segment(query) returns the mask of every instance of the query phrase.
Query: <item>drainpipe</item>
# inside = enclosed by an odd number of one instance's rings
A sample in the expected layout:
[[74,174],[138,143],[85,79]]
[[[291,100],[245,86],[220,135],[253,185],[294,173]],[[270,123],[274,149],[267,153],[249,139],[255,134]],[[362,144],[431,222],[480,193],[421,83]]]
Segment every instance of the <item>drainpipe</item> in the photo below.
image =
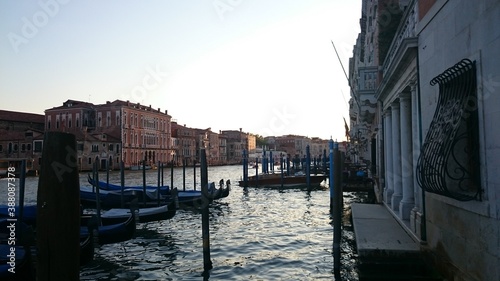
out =
[[[417,84],[418,94],[417,92],[418,100],[418,109],[419,131],[419,141],[422,148],[423,143],[422,142],[422,123],[421,100],[420,82],[419,57],[419,51],[417,50],[416,58],[417,60]],[[426,216],[425,191],[422,187],[421,190],[422,201],[421,234],[421,238],[422,242],[427,242],[426,223]]]

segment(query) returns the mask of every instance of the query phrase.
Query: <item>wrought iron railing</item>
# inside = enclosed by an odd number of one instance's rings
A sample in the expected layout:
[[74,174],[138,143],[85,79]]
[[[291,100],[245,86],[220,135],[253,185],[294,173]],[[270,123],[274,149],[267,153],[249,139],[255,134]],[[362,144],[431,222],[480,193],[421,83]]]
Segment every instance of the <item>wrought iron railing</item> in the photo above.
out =
[[479,156],[479,142],[476,83],[476,69],[475,62],[465,59],[431,80],[430,85],[439,84],[439,97],[437,107],[418,160],[417,167],[417,181],[422,188],[427,191],[456,199],[461,201],[476,200],[481,200],[481,192]]

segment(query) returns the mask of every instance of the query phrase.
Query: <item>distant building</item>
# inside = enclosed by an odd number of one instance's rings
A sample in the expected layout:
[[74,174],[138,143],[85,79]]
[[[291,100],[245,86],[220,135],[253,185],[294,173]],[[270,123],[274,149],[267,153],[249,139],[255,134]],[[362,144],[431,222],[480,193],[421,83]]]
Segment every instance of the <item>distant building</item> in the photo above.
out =
[[175,167],[181,165],[185,162],[188,164],[192,163],[192,161],[196,161],[196,153],[197,133],[196,129],[187,127],[186,125],[180,125],[176,122],[172,122],[171,126],[172,140],[172,148],[171,152]]
[[41,154],[43,146],[44,128],[44,116],[39,114],[0,110],[0,176],[4,176],[7,167],[11,166],[15,167],[17,172],[20,172],[21,160],[26,160],[26,167],[28,172],[35,174],[40,170],[41,160]]
[[159,162],[167,162],[172,158],[170,146],[171,141],[170,128],[171,116],[164,112],[143,105],[117,100],[98,105],[80,101],[68,100],[61,106],[45,110],[46,131],[61,131],[75,134],[77,141],[78,164],[81,170],[91,170],[93,162],[98,159],[100,168],[119,169],[120,161],[124,161],[125,168],[136,168],[142,163],[152,166]]
[[249,151],[249,148],[256,148],[256,139],[255,135],[243,132],[241,128],[238,130],[224,130],[220,133],[226,138],[227,146],[227,164],[235,164],[242,163],[242,156],[243,150]]

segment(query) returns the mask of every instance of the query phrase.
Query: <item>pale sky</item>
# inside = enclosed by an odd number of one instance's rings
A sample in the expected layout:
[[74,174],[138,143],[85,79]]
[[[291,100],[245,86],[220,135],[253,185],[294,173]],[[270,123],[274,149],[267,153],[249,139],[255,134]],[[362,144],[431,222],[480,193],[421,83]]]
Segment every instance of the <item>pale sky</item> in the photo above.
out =
[[329,139],[345,140],[343,117],[348,118],[349,87],[332,45],[333,40],[346,71],[359,29],[359,19],[361,15],[361,0],[180,0],[142,1],[110,0],[106,1],[46,0],[34,1],[2,0],[0,4],[0,109],[44,114],[44,110],[60,105],[68,99],[87,101],[98,104],[118,99],[136,102],[165,110],[179,123],[195,128],[210,128],[214,131],[242,129],[247,132],[266,136],[292,134]]

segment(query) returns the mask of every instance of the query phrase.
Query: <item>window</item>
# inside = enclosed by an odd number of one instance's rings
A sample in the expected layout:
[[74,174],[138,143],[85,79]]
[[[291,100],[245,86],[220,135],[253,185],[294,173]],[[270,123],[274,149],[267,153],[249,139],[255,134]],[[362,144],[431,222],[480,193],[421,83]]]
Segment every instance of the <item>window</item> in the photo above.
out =
[[113,144],[109,144],[109,149],[108,147],[109,151],[113,151],[114,145]]
[[43,142],[41,141],[34,141],[34,152],[42,152],[42,146]]
[[3,150],[3,147],[0,143],[0,152],[4,151]]
[[26,146],[27,145],[23,144],[21,146],[21,151],[24,152],[26,151]]
[[28,143],[27,146],[27,151],[31,151],[31,143]]
[[92,147],[91,151],[94,152],[98,152],[99,150],[99,145],[95,144],[93,144]]
[[77,143],[77,150],[79,151],[83,151],[84,149],[84,144],[82,143]]
[[14,144],[13,148],[14,147],[15,148],[13,149],[15,153],[16,152],[18,151],[18,144]]
[[90,156],[88,159],[88,164],[91,165],[92,163],[92,159]]
[[417,180],[420,186],[426,191],[455,199],[460,201],[481,200],[481,190],[479,152],[479,134],[477,96],[476,69],[475,61],[464,59],[431,80],[430,84],[433,86],[439,83],[439,97],[435,113],[421,150],[417,165]]

